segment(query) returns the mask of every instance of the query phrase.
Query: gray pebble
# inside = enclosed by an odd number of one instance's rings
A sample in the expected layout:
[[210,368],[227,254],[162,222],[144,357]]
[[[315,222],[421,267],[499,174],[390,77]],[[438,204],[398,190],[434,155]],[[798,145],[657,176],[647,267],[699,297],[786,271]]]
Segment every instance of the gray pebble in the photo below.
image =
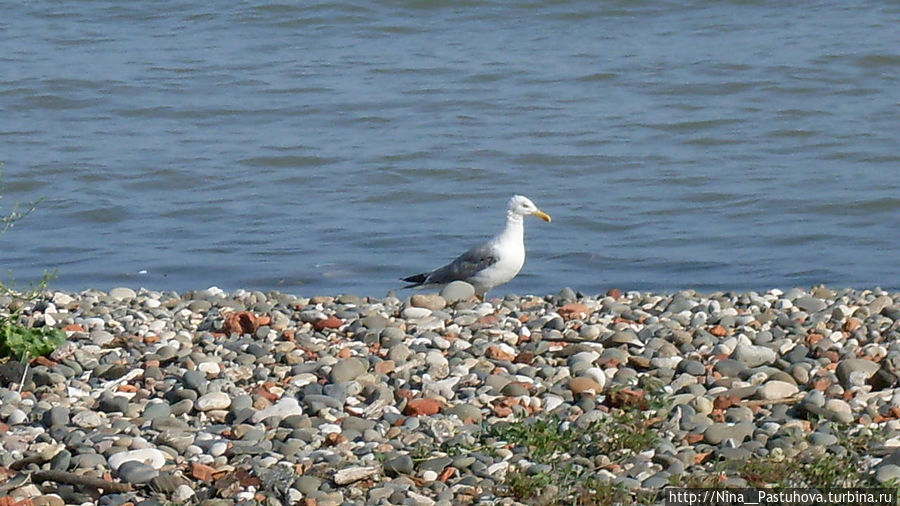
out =
[[356,358],[349,358],[336,363],[329,374],[329,378],[332,383],[339,383],[351,381],[355,379],[366,372],[367,368],[367,364]]
[[159,475],[159,471],[148,465],[142,462],[133,461],[129,461],[121,464],[116,471],[116,475],[124,482],[132,484],[139,484],[148,483]]
[[406,475],[411,475],[414,470],[414,462],[410,456],[405,454],[390,459],[384,462],[383,467],[386,473],[391,476]]
[[67,425],[70,421],[70,415],[69,408],[61,406],[56,406],[45,412],[43,419],[44,425],[48,427],[59,427]]

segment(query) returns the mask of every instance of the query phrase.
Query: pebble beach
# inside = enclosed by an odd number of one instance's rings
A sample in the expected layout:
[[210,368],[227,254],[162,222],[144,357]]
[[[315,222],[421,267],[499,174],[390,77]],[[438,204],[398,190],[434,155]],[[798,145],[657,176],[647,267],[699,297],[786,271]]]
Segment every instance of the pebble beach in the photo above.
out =
[[17,312],[19,325],[63,329],[68,341],[52,353],[23,364],[10,358],[0,362],[0,496],[0,504],[209,505],[253,504],[386,505],[659,503],[659,492],[669,486],[893,486],[900,478],[900,293],[876,289],[802,288],[761,292],[659,293],[619,291],[588,295],[566,288],[552,295],[476,299],[468,284],[455,281],[438,292],[402,292],[377,298],[348,295],[306,297],[274,292],[203,290],[180,293],[127,288],[75,292],[49,291],[31,301],[0,294],[0,316]]

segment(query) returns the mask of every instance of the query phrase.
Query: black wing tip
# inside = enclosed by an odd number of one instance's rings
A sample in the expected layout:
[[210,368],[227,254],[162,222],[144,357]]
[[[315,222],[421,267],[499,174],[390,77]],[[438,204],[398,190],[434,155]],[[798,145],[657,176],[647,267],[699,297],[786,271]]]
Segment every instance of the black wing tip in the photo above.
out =
[[423,273],[419,274],[400,279],[403,281],[415,283],[409,287],[420,285],[424,283],[428,277],[428,273]]

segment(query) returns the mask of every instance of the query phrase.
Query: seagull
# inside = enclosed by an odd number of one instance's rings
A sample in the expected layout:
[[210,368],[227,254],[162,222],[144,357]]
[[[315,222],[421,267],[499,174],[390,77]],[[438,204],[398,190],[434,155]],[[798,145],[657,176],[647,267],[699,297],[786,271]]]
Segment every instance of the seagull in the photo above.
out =
[[508,202],[506,225],[502,232],[490,240],[469,250],[451,262],[432,271],[410,276],[401,280],[412,283],[402,288],[412,288],[427,285],[440,285],[459,280],[470,283],[475,289],[476,296],[483,301],[488,291],[513,279],[523,266],[525,258],[524,237],[524,216],[533,215],[547,222],[551,222],[551,217],[540,209],[528,198],[515,194]]

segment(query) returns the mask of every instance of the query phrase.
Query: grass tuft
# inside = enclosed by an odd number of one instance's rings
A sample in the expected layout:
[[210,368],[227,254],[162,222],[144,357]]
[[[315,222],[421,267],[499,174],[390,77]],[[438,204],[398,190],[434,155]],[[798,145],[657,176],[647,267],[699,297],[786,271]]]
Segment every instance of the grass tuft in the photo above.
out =
[[[632,491],[625,484],[608,482],[609,473],[601,474],[602,469],[616,467],[623,464],[638,453],[653,448],[659,440],[657,430],[664,419],[656,416],[656,409],[665,407],[665,402],[656,394],[647,396],[644,390],[628,390],[619,395],[612,391],[607,397],[616,399],[608,412],[598,419],[588,422],[564,420],[556,416],[535,416],[510,422],[485,425],[479,436],[482,447],[489,449],[505,448],[528,463],[519,470],[513,467],[507,475],[501,494],[525,503],[551,505],[654,504],[657,494]],[[530,468],[535,464],[542,469],[537,472]]]

